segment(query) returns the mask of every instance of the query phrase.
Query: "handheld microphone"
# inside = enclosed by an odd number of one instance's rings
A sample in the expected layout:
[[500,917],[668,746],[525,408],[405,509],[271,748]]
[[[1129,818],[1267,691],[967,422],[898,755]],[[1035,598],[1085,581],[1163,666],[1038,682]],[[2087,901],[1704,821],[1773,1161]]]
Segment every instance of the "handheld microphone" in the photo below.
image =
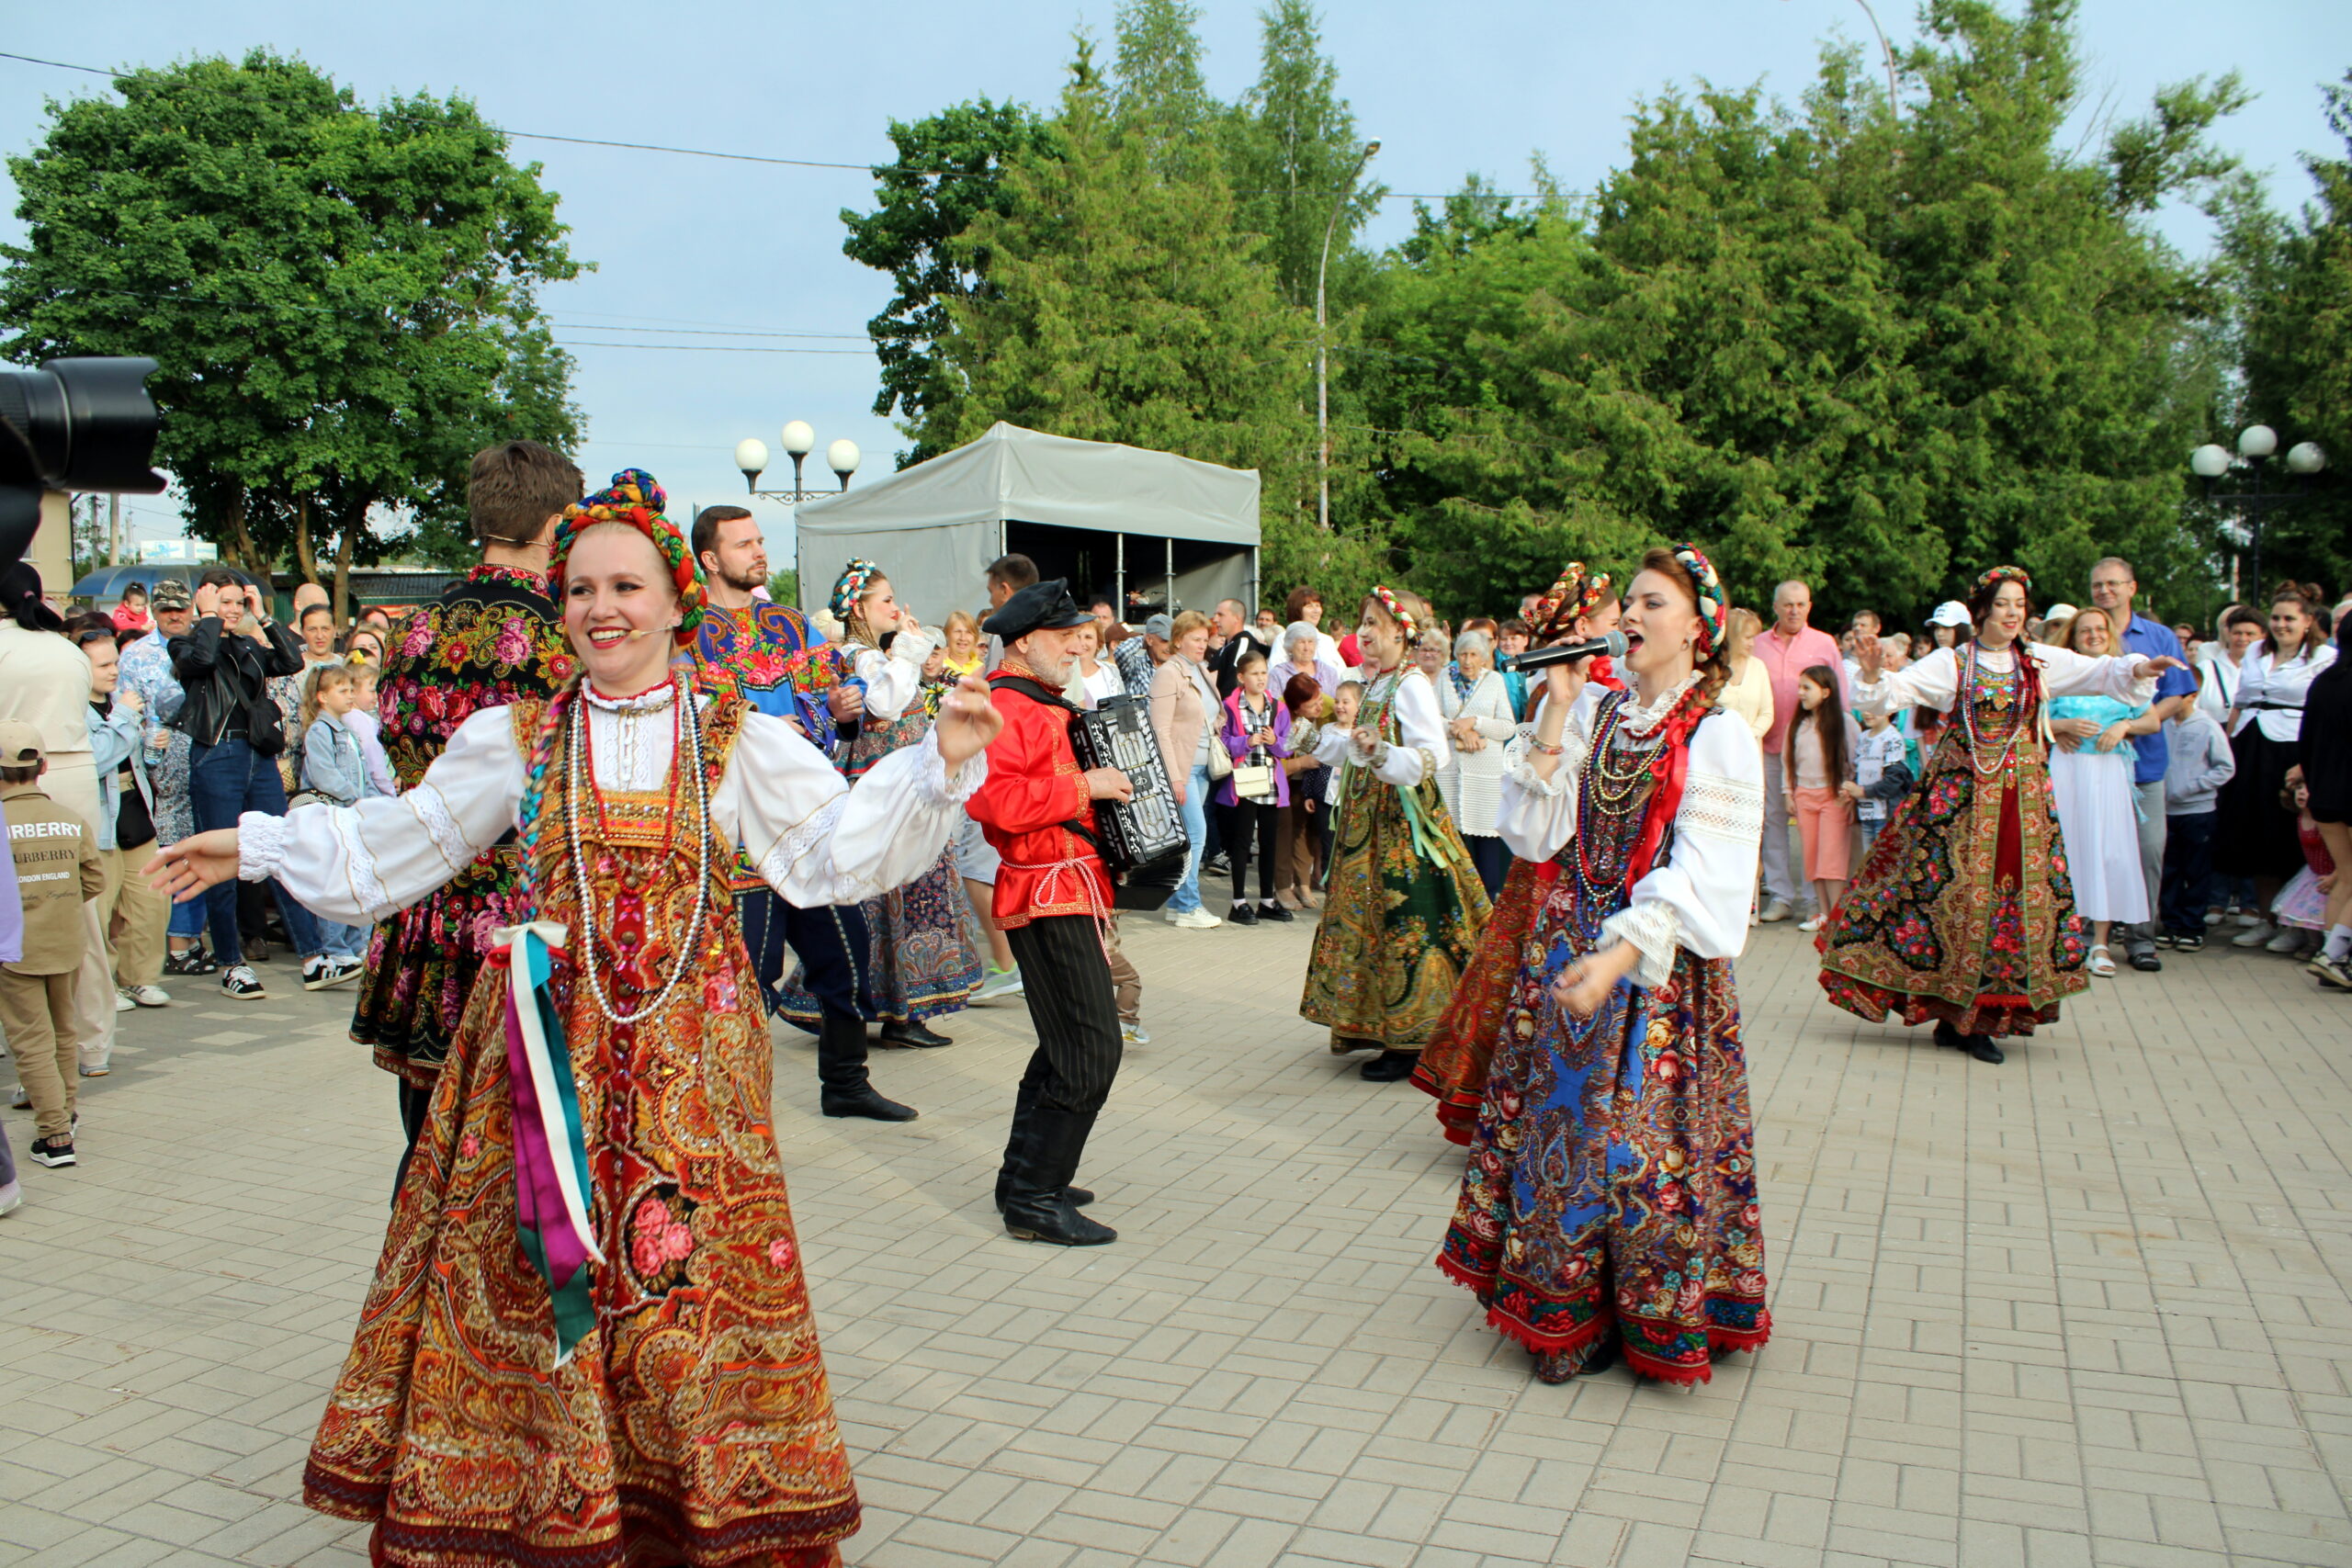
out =
[[1506,655],[1496,661],[1502,670],[1527,672],[1598,655],[1621,656],[1627,651],[1628,640],[1623,632],[1613,630],[1600,637],[1579,642],[1530,649],[1518,655]]

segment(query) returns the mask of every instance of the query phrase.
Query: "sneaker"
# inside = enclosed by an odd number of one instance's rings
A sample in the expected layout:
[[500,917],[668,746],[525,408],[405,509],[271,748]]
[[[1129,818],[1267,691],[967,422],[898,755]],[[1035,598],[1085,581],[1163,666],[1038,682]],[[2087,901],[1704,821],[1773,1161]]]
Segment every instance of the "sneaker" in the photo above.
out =
[[266,990],[249,966],[239,963],[220,972],[220,989],[224,998],[239,1000],[266,999]]
[[1758,923],[1777,923],[1791,919],[1792,910],[1787,902],[1777,897],[1768,902],[1758,916]]
[[12,1109],[29,1109],[32,1104],[28,1089],[20,1085],[14,1092],[9,1102]]
[[2305,964],[2306,970],[2316,977],[2322,989],[2352,990],[2352,966],[2345,960],[2330,957],[2324,951],[2311,957]]
[[1017,964],[1008,968],[999,968],[991,963],[987,965],[982,984],[975,995],[975,1000],[988,1000],[995,998],[1019,996],[1023,993],[1023,983]]
[[0,1186],[0,1218],[21,1207],[22,1198],[19,1183],[13,1179]]
[[1277,902],[1261,902],[1258,910],[1258,917],[1261,920],[1283,923],[1292,922],[1295,919],[1291,910]]
[[1168,922],[1182,929],[1205,930],[1218,928],[1225,922],[1204,908],[1195,908],[1190,910],[1168,913]]
[[1797,929],[1804,932],[1812,933],[1820,931],[1826,924],[1826,916],[1815,915],[1800,922]]
[[169,994],[159,987],[151,985],[125,987],[120,994],[129,997],[137,1007],[157,1009],[168,1006],[172,1000]]
[[1227,919],[1232,923],[1238,925],[1255,925],[1260,918],[1253,907],[1245,902],[1232,904]]
[[2240,928],[2248,928],[2267,926],[2267,922],[2265,917],[2257,911],[2240,910],[2232,915],[2235,922]]
[[2273,939],[2276,931],[2267,922],[2257,919],[2250,924],[2241,917],[2242,930],[2232,940],[2232,946],[2244,949],[2261,947]]
[[2204,914],[2204,924],[2209,927],[2218,925],[2233,914],[2234,910],[2209,909]]
[[2307,933],[2295,928],[2282,928],[2264,944],[2265,951],[2278,954],[2292,954],[2301,951],[2307,940]]
[[1123,1042],[1131,1045],[1143,1045],[1150,1043],[1151,1037],[1140,1021],[1121,1021],[1121,1032]]
[[110,1063],[107,1060],[100,1060],[94,1063],[86,1062],[77,1062],[78,1076],[85,1078],[110,1076]]
[[138,1004],[121,989],[117,988],[114,1000],[114,1010],[118,1013],[133,1011]]
[[51,1168],[68,1167],[77,1164],[73,1142],[70,1136],[37,1139],[28,1146],[28,1157],[36,1163]]
[[2206,944],[2206,937],[2201,933],[2193,932],[2175,937],[2173,943],[2175,951],[2182,953],[2191,953],[2201,952]]
[[364,971],[364,964],[357,958],[327,955],[307,962],[302,969],[302,983],[306,990],[320,990],[343,985],[356,979]]

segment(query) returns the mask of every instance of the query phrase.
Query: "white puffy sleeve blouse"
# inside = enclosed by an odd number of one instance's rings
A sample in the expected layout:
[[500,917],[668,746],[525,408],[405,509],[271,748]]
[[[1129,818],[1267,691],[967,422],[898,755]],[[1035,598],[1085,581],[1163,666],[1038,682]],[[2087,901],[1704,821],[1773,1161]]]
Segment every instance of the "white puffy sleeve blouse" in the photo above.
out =
[[[1685,784],[1667,852],[1630,890],[1627,907],[1603,922],[1602,945],[1623,940],[1641,954],[1632,976],[1634,985],[1651,989],[1669,977],[1678,945],[1702,958],[1736,958],[1744,949],[1762,837],[1764,764],[1758,739],[1743,716],[1720,707],[1702,718],[1690,737]],[[1561,763],[1548,781],[1531,767],[1528,732],[1513,742],[1508,753],[1498,830],[1516,856],[1536,862],[1551,858],[1569,843],[1577,825],[1578,781],[1603,689],[1589,683],[1563,729]]]
[[[709,807],[718,845],[741,844],[765,880],[786,901],[805,908],[859,902],[911,880],[937,862],[968,799],[986,777],[985,754],[967,760],[951,780],[932,735],[877,761],[854,791],[816,749],[782,718],[748,714]],[[280,817],[249,811],[240,818],[240,876],[247,881],[276,876],[291,896],[325,919],[371,924],[434,892],[514,827],[526,784],[525,758],[515,743],[511,708],[483,708],[463,723],[416,788],[396,797],[370,798],[346,807],[308,804]],[[650,791],[666,787],[677,738],[666,687],[646,698],[587,697],[595,781],[607,790]]]

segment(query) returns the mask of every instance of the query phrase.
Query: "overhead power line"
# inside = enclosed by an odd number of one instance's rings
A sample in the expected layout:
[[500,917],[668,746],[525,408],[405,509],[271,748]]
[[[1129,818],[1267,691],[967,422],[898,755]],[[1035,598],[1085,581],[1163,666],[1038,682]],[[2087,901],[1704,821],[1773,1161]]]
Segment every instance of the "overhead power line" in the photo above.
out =
[[[871,175],[882,172],[952,175],[969,173],[967,169],[944,167],[909,171],[897,165],[797,158],[537,132],[484,123],[485,127],[510,138],[769,165],[859,173]],[[1383,191],[1380,199],[1442,200],[1466,194],[1495,200],[1547,200],[1545,193],[1464,192],[1432,193]],[[119,77],[123,72],[0,51],[0,59],[112,78]],[[1585,193],[1553,193],[1564,197]],[[1262,194],[1255,192],[1235,192],[1238,195]]]

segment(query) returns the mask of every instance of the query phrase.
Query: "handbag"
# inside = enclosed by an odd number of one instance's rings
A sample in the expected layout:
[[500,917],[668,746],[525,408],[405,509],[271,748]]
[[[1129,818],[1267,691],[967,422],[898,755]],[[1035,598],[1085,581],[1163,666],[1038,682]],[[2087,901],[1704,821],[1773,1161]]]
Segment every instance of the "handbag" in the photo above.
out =
[[1272,800],[1275,795],[1272,766],[1264,763],[1250,763],[1231,767],[1231,784],[1237,798],[1253,800]]

